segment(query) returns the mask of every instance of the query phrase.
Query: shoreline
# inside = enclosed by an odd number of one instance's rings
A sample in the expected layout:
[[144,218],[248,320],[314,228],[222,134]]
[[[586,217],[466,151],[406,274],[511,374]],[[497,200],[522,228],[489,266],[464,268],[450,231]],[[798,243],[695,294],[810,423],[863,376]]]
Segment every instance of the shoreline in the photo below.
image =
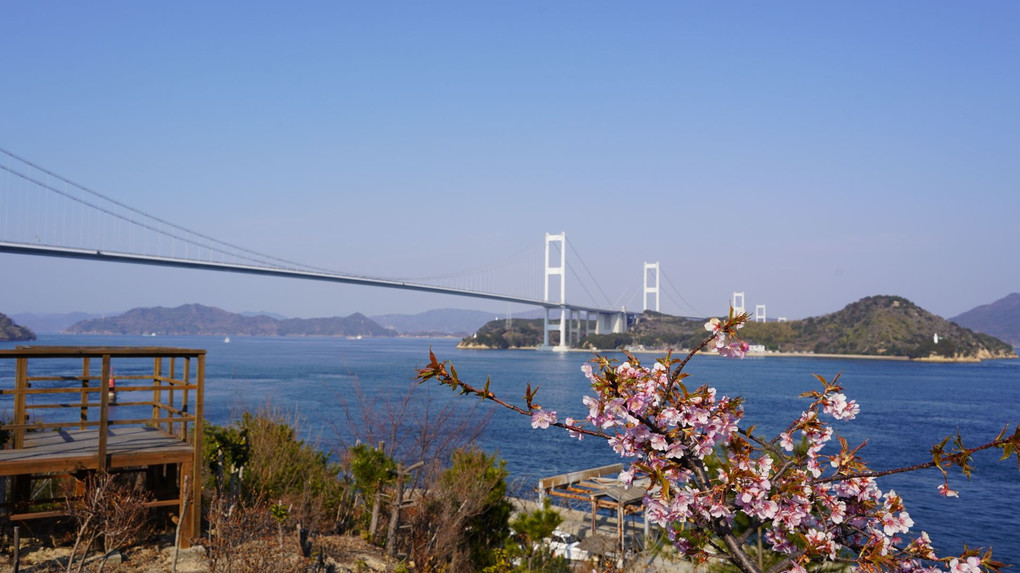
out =
[[[924,363],[976,363],[993,360],[1017,360],[1018,356],[1009,356],[982,358],[948,358],[940,357],[912,358],[905,356],[868,355],[854,354],[841,354],[798,352],[767,351],[765,352],[747,352],[744,357],[753,358],[784,357],[805,358],[872,360],[905,361]],[[615,349],[571,348],[564,350],[556,350],[539,346],[517,347],[501,349],[484,346],[463,346],[458,343],[457,350],[524,350],[548,352],[582,352],[590,354],[621,352],[621,350]],[[641,355],[654,354],[659,356],[664,355],[671,349],[656,349],[629,350],[630,354]],[[704,356],[719,356],[714,353],[698,352]],[[685,355],[689,351],[678,352],[674,349],[674,355]]]

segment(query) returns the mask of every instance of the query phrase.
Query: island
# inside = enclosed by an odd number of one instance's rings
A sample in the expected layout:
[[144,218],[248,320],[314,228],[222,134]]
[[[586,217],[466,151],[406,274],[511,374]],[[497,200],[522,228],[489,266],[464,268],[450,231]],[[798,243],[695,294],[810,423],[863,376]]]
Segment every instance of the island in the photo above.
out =
[[[878,295],[861,299],[834,313],[792,321],[749,322],[739,331],[740,337],[760,353],[860,356],[936,361],[970,361],[1018,357],[1012,345],[989,335],[973,331],[931,313],[900,296]],[[706,338],[705,318],[678,317],[645,310],[626,333],[588,335],[581,340],[582,347],[594,350],[677,350],[695,348]],[[470,337],[464,338],[458,346],[462,348],[489,348],[498,349],[539,347],[543,339],[543,321],[538,320],[491,321]]]
[[139,335],[175,335],[198,336],[208,335],[225,336],[333,336],[356,337],[396,337],[397,331],[382,326],[360,313],[356,313],[343,317],[301,319],[297,318],[279,319],[264,315],[250,316],[229,312],[218,308],[196,304],[189,304],[173,308],[157,307],[132,309],[120,316],[80,321],[67,328],[65,332],[74,334]]
[[36,336],[32,330],[14,323],[8,316],[0,313],[0,341],[28,341],[35,340]]

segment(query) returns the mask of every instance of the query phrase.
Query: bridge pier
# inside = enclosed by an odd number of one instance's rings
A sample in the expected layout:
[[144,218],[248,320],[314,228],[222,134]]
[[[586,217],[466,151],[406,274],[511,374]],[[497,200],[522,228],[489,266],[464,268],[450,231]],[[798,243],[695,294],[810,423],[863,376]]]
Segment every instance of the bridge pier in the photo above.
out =
[[[576,346],[583,337],[590,333],[601,334],[626,332],[628,327],[628,316],[625,308],[618,312],[602,312],[569,308],[566,304],[559,307],[545,308],[543,348],[558,351],[565,351]],[[554,346],[550,346],[550,332],[559,332],[559,342]]]
[[600,312],[596,314],[596,334],[621,333],[626,332],[628,325],[626,310],[624,309],[619,312],[605,313]]

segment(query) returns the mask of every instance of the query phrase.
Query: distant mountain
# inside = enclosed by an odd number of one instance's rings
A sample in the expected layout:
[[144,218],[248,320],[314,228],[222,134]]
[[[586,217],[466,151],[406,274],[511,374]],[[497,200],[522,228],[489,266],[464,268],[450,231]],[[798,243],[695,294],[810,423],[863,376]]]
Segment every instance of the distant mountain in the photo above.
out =
[[0,341],[26,341],[35,340],[36,337],[32,330],[17,324],[4,314],[0,313]]
[[[431,310],[416,314],[389,314],[370,317],[383,326],[395,329],[402,334],[434,334],[463,336],[476,331],[493,319],[502,320],[506,317],[502,314],[483,311],[446,308]],[[535,315],[532,310],[523,315]]]
[[432,310],[416,314],[389,314],[370,317],[383,326],[395,329],[402,334],[434,334],[461,335],[475,331],[488,321],[494,319],[494,314],[490,312],[447,308]]
[[247,316],[197,304],[191,304],[173,308],[156,307],[133,309],[119,316],[81,321],[67,328],[67,333],[94,334],[140,335],[153,333],[164,335],[218,335],[241,336],[352,336],[391,337],[397,334],[394,330],[385,328],[359,313],[344,317],[278,320],[265,315]]
[[989,304],[979,306],[950,319],[952,321],[960,325],[978,332],[982,332],[999,338],[1011,344],[1015,347],[1020,347],[1020,293],[1013,293],[1001,299]]
[[278,313],[263,311],[245,311],[238,314],[249,317],[262,316],[267,316],[279,320],[285,320],[290,318],[286,316]]
[[12,319],[38,333],[46,333],[50,334],[63,332],[71,325],[78,322],[89,319],[100,318],[105,315],[80,312],[67,313],[40,314],[32,313],[18,313],[10,315]]

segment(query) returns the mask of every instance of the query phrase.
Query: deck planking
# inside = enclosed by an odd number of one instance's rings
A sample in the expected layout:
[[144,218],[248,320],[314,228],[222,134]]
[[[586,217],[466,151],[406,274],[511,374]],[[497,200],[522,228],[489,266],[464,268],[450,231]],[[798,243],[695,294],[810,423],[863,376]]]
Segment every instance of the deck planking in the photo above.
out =
[[[35,432],[25,433],[25,443],[22,449],[0,451],[0,476],[95,469],[99,468],[99,429],[94,429]],[[194,450],[191,445],[162,430],[148,426],[110,426],[107,430],[107,467],[123,467],[188,462],[193,459]]]

